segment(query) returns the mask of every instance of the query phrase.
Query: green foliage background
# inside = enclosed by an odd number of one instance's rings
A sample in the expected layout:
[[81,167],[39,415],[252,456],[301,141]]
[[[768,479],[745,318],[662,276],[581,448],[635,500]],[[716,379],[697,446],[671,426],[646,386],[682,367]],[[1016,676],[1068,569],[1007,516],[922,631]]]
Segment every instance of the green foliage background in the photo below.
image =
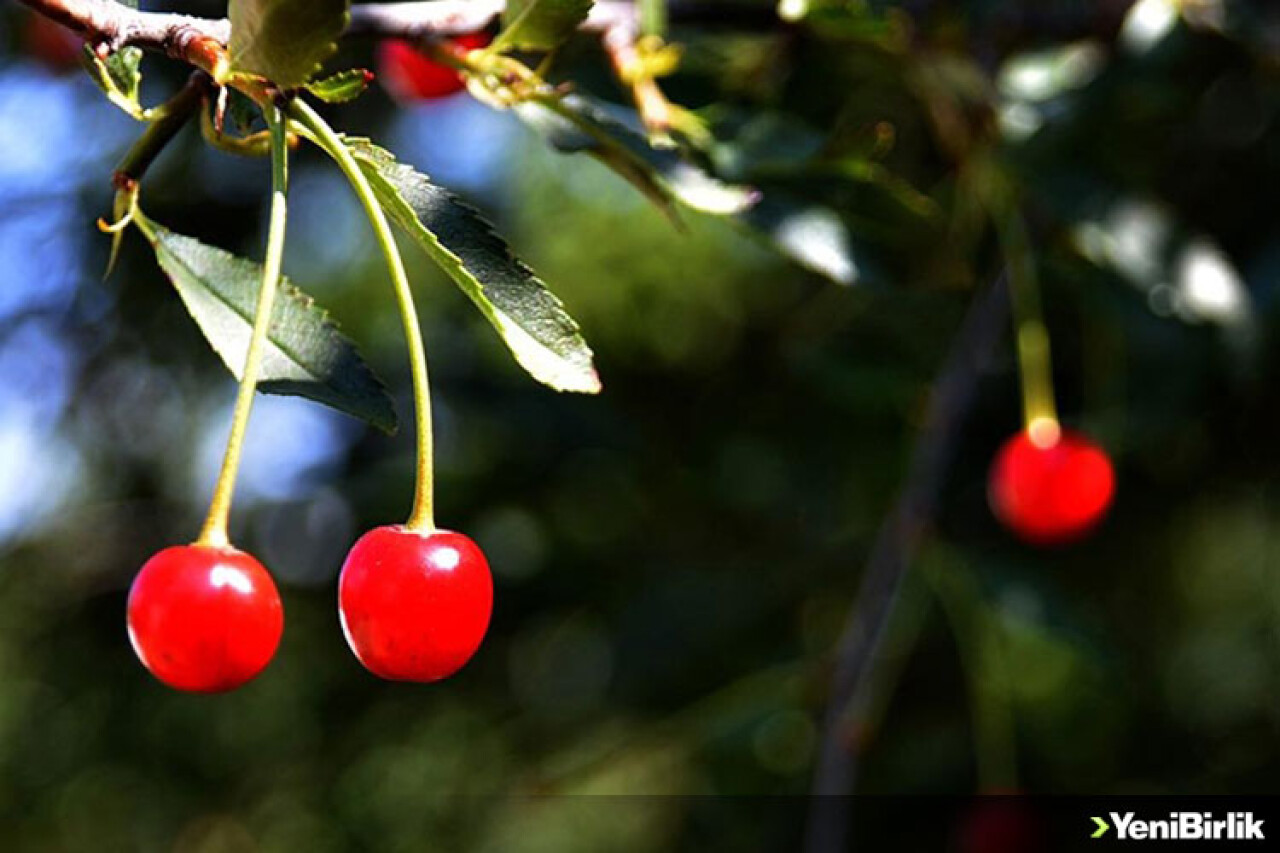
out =
[[[1064,420],[1097,436],[1118,463],[1119,500],[1096,536],[1060,551],[1026,549],[998,528],[985,508],[985,465],[1020,417],[1011,348],[988,366],[930,541],[907,584],[861,744],[861,792],[970,793],[991,782],[1039,792],[1275,792],[1280,756],[1280,518],[1276,498],[1276,288],[1280,251],[1274,204],[1280,185],[1280,25],[1266,3],[1223,3],[1221,19],[1188,17],[1148,44],[1120,26],[1127,3],[973,3],[815,4],[811,22],[779,36],[736,30],[751,12],[725,3],[723,25],[674,30],[688,46],[683,73],[665,84],[674,101],[702,110],[716,133],[715,164],[806,204],[836,211],[851,228],[864,281],[845,288],[798,267],[725,220],[686,213],[683,232],[597,162],[555,154],[513,120],[496,169],[469,192],[584,327],[606,387],[598,399],[556,394],[527,379],[473,308],[411,251],[440,413],[439,519],[478,538],[497,572],[496,611],[489,641],[466,671],[435,687],[388,685],[366,675],[346,650],[335,618],[335,573],[360,529],[402,519],[410,502],[413,444],[339,421],[345,440],[296,494],[237,503],[232,535],[279,573],[288,621],[281,653],[265,676],[232,696],[190,697],[164,691],[135,662],[123,632],[124,597],[132,574],[155,549],[194,537],[205,497],[185,472],[233,391],[140,240],[130,239],[116,275],[99,282],[107,241],[89,238],[75,296],[50,315],[0,320],[0,342],[45,321],[66,345],[74,383],[55,429],[79,454],[79,477],[53,517],[0,545],[0,822],[13,849],[339,850],[350,849],[734,850],[795,844],[795,816],[716,800],[651,798],[604,810],[566,794],[789,794],[807,791],[834,642],[877,529],[897,494],[932,380],[968,302],[1001,265],[975,204],[994,178],[1020,188],[1035,237]],[[350,195],[328,191],[286,257],[286,270],[335,313],[391,385],[405,416],[409,384],[390,290]],[[189,131],[152,174],[143,199],[157,221],[249,257],[258,255],[267,170],[205,151]],[[1245,287],[1235,314],[1198,310],[1178,276],[1188,245],[1222,253]],[[555,68],[584,89],[622,104],[595,46],[572,43]],[[110,152],[93,152],[75,192],[85,233],[109,206]],[[332,112],[337,126],[379,139],[397,112],[376,90]],[[23,13],[3,7],[3,85],[21,84]],[[306,256],[323,239],[342,240],[351,254],[322,268]],[[249,438],[288,449],[319,439],[281,431]],[[353,44],[329,65],[370,64],[368,44]],[[812,168],[815,150],[826,167],[875,178],[839,180]],[[182,72],[149,59],[148,86]],[[297,182],[325,164],[301,154]],[[128,123],[103,102],[93,122]],[[42,146],[40,114],[30,115],[30,145]],[[38,362],[22,379],[40,395]]]

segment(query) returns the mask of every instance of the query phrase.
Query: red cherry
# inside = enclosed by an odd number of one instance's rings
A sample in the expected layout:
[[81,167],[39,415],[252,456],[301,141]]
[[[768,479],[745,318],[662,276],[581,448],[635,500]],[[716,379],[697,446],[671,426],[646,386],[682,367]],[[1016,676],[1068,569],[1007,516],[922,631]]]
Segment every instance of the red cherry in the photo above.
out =
[[1037,544],[1061,543],[1081,536],[1099,521],[1111,503],[1115,485],[1112,465],[1105,452],[1086,437],[1066,430],[1042,443],[1035,442],[1027,431],[1022,431],[1006,442],[995,457],[989,476],[989,499],[993,512],[1002,523],[1026,541]]
[[78,68],[81,63],[83,41],[70,30],[40,15],[29,16],[23,32],[23,38],[26,52],[41,62],[52,71],[63,72]]
[[[451,95],[464,89],[466,84],[457,70],[432,60],[416,47],[413,42],[399,39],[386,39],[379,44],[377,54],[379,72],[385,86],[397,98],[405,101],[434,99]],[[490,38],[486,32],[461,35],[449,41],[456,47],[469,50],[479,49],[489,44]]]
[[430,682],[445,678],[460,669],[478,649],[489,625],[494,590],[488,563],[478,546],[463,534],[440,530],[422,534],[401,526],[383,526],[368,532],[354,545],[345,562],[339,579],[339,613],[345,637],[359,661],[374,674],[390,680]]
[[277,589],[266,569],[253,556],[231,547],[192,545],[166,548],[147,561],[132,583],[128,601],[128,633],[137,656],[156,678],[173,688],[190,692],[211,693],[231,690],[251,680],[267,666],[276,651],[283,631],[283,610]]

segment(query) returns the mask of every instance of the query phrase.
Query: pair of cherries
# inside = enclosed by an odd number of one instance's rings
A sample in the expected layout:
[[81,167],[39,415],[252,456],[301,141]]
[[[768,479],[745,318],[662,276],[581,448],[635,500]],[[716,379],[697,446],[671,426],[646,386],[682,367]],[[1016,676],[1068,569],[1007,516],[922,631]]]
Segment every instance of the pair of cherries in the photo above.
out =
[[[440,530],[422,534],[401,526],[384,526],[367,533],[356,543],[344,563],[339,580],[339,613],[344,635],[355,656],[371,673],[389,680],[430,683],[453,674],[473,656],[486,633],[492,609],[493,585],[488,563],[478,546],[463,534]],[[149,559],[133,582],[128,601],[128,631],[136,654],[153,675],[170,687],[190,692],[213,693],[235,689],[258,675],[272,661],[283,632],[283,610],[277,589],[267,570],[253,556],[232,547],[195,544],[167,548]]]
[[[359,539],[346,559],[339,579],[339,615],[345,638],[358,660],[375,675],[397,681],[432,682],[453,674],[473,656],[487,631],[492,609],[492,578],[484,554],[468,536],[448,531],[417,532],[402,526],[383,526]],[[271,576],[256,558],[233,547],[197,544],[167,548],[149,559],[133,582],[128,601],[128,634],[140,660],[160,681],[179,690],[206,693],[229,691],[253,679],[271,662],[284,631],[283,606]],[[401,100],[428,100],[448,96],[466,88],[458,70],[433,61],[409,41],[385,40],[378,47],[379,70],[388,89]],[[486,32],[451,39],[454,50],[478,50],[490,42]]]

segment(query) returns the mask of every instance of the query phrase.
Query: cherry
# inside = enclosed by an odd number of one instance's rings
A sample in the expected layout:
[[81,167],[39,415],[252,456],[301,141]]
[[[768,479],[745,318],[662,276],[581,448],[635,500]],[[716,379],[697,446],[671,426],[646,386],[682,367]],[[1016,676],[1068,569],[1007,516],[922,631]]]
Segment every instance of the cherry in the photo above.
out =
[[[386,39],[379,44],[377,54],[380,75],[389,91],[397,98],[408,101],[436,99],[451,95],[464,89],[465,83],[460,73],[455,69],[432,60],[416,47],[413,42],[399,39]],[[470,50],[479,49],[490,43],[488,33],[480,32],[456,37],[450,41],[459,48]]]
[[989,474],[989,499],[993,512],[1003,524],[1024,540],[1036,544],[1053,544],[1065,542],[1081,536],[1099,521],[1111,503],[1114,490],[1114,475],[1112,465],[1105,452],[1086,437],[1074,432],[1056,430],[1046,437],[1034,439],[1029,431],[1022,431],[1007,441],[996,455]]
[[342,568],[339,583],[339,613],[344,635],[358,660],[375,675],[392,680],[432,683],[459,670],[477,650],[486,632],[492,611],[493,587],[488,563],[478,546],[463,534],[441,530],[422,534],[402,526],[382,526],[367,533],[353,546]]
[[268,665],[278,646],[283,630],[283,610],[277,589],[266,569],[253,556],[228,546],[196,545],[169,547],[150,558],[133,581],[128,600],[128,633],[137,656],[156,678],[173,688],[190,692],[211,693],[235,689],[255,677]]

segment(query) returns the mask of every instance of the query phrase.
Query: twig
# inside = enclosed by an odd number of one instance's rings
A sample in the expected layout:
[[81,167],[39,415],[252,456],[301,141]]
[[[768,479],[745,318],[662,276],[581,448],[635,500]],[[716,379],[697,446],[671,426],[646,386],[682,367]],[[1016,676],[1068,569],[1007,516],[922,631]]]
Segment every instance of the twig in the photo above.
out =
[[972,406],[981,370],[1004,331],[1009,306],[1004,275],[975,299],[936,381],[924,426],[915,448],[904,489],[879,531],[858,594],[836,648],[836,660],[812,790],[815,795],[811,808],[806,846],[808,853],[848,850],[849,803],[842,797],[852,792],[857,762],[856,719],[849,712],[867,706],[867,693],[879,652],[907,571],[933,519],[944,478],[951,461],[960,429]]
[[[229,20],[141,11],[112,0],[16,0],[82,36],[88,42],[114,50],[131,46],[185,60],[209,70],[197,60],[210,44],[226,47],[231,33]],[[353,6],[346,35],[379,37],[430,38],[455,36],[480,30],[490,25],[505,9],[505,0],[427,0],[423,2],[362,4]],[[626,0],[602,0],[596,4],[580,29],[601,34],[612,32],[639,34],[637,8]],[[690,11],[702,15],[697,6]]]
[[[644,71],[645,62],[639,44],[642,34],[639,5],[613,3],[595,5],[586,24],[600,27],[601,42],[617,77],[630,88],[638,113],[648,130],[659,138],[665,137],[672,125],[671,106],[652,76]],[[610,8],[619,5],[626,6],[624,15]]]
[[187,61],[205,70],[212,70],[207,63],[209,48],[225,46],[230,36],[230,23],[225,19],[208,19],[176,14],[140,11],[111,0],[17,0],[23,4],[81,35],[86,41],[113,51],[130,45]]
[[461,35],[486,29],[505,9],[505,0],[427,0],[419,2],[353,5],[350,19],[347,35],[415,39]]
[[203,72],[193,72],[184,87],[172,98],[158,109],[159,113],[117,166],[113,178],[114,185],[119,189],[128,190],[136,186],[152,163],[201,106],[210,89],[211,81]]
[[[219,78],[226,65],[226,47],[231,34],[229,20],[140,11],[112,0],[17,0],[23,4],[78,33],[103,53],[130,46],[161,53],[189,63]],[[505,0],[430,0],[419,2],[353,5],[346,35],[416,39],[438,39],[479,31],[489,26],[505,9]],[[599,0],[579,29],[598,35],[618,76],[632,89],[641,115],[652,131],[664,132],[670,125],[670,107],[651,77],[635,74],[642,61],[637,46],[641,32],[638,7],[627,0]],[[694,14],[703,14],[694,6]]]

